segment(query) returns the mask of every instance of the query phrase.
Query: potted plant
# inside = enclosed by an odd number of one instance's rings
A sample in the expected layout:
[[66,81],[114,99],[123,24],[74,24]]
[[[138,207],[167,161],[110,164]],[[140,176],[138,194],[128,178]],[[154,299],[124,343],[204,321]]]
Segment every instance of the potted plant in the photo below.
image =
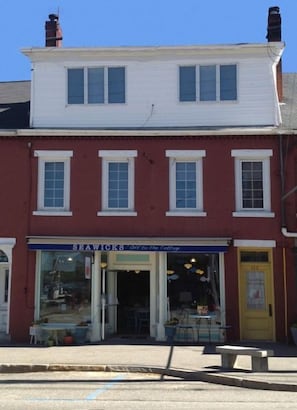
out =
[[63,343],[66,345],[70,345],[74,343],[74,338],[72,332],[69,330],[67,330],[66,333],[63,338]]
[[55,341],[53,337],[54,336],[49,336],[47,340],[47,346],[50,347],[54,346],[55,345]]
[[81,322],[75,327],[74,336],[75,342],[78,344],[83,344],[87,341],[86,340],[88,329],[88,323],[86,322]]
[[176,328],[179,322],[179,321],[177,318],[173,318],[165,322],[164,326],[165,328],[165,336],[167,337],[167,341],[172,342],[175,336],[176,332]]

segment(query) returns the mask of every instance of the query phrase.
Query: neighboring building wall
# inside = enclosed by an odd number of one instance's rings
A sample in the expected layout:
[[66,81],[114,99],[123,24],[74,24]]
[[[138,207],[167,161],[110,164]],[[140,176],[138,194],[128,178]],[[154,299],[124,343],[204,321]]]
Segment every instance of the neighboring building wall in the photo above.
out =
[[[284,263],[288,265],[286,271],[288,279],[288,287],[290,290],[288,298],[288,305],[289,309],[288,316],[288,323],[290,324],[296,321],[297,311],[296,303],[297,291],[297,267],[296,260],[297,238],[297,144],[297,140],[296,135],[288,135],[284,134],[281,138],[281,148],[280,165],[282,184],[281,204],[282,208],[282,216],[281,221],[283,236],[283,243],[289,248],[285,254]],[[296,91],[291,83],[291,88],[287,95],[286,103],[292,103],[291,98],[296,98]],[[294,111],[286,112],[288,116],[287,121],[291,125],[296,127]]]
[[0,182],[0,188],[2,193],[1,210],[1,238],[16,238],[16,243],[12,251],[12,256],[9,262],[11,263],[11,278],[10,299],[9,332],[15,339],[24,340],[27,333],[27,327],[31,320],[34,309],[34,272],[30,271],[28,263],[29,256],[25,239],[30,229],[30,221],[31,199],[30,195],[32,186],[32,172],[30,154],[30,140],[24,140],[6,137],[1,139]]

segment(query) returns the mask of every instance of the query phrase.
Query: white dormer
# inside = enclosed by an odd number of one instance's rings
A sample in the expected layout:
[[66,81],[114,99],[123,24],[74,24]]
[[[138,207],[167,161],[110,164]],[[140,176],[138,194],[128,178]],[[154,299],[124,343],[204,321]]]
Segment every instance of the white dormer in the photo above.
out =
[[270,42],[263,44],[245,44],[201,46],[91,48],[61,48],[51,47],[23,49],[22,51],[32,61],[31,128],[128,128],[197,127],[230,127],[279,126],[281,121],[276,82],[276,66],[280,59],[285,45],[281,42]]

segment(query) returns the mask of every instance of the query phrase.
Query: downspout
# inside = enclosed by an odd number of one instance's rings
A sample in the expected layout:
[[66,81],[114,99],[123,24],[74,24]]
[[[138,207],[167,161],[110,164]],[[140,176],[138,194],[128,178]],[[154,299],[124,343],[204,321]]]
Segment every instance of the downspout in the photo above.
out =
[[284,316],[285,330],[285,334],[286,340],[288,343],[288,306],[287,287],[287,272],[286,255],[286,251],[284,245],[282,249],[283,270],[284,292]]
[[281,223],[282,225],[281,232],[285,237],[292,238],[297,238],[297,232],[289,232],[287,229],[286,223],[285,208],[284,203],[285,199],[297,190],[297,186],[296,186],[288,192],[285,195],[285,184],[284,165],[283,144],[283,137],[281,134],[279,139],[280,145],[279,149],[280,151],[280,162],[281,184]]
[[[279,143],[280,163],[281,185],[281,222],[282,226],[281,231],[283,234],[283,230],[286,229],[285,224],[286,223],[285,218],[284,196],[285,182],[284,169],[283,146],[283,138],[281,134],[279,137]],[[284,312],[285,338],[288,343],[288,308],[287,285],[287,271],[286,254],[286,250],[284,245],[282,248],[282,253],[283,275],[284,297]]]
[[285,227],[286,223],[284,201],[285,180],[284,172],[284,168],[283,149],[283,137],[281,133],[279,136],[279,145],[280,165],[281,185],[281,223],[282,229]]
[[297,238],[297,232],[288,232],[287,228],[286,227],[282,227],[281,231],[284,236],[290,238]]

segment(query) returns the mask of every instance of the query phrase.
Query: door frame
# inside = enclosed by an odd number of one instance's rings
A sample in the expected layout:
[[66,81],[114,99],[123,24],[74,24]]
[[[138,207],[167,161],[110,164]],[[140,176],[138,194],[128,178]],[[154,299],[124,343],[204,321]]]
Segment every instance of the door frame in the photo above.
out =
[[[153,252],[132,252],[126,251],[124,252],[107,252],[107,260],[108,266],[106,270],[106,274],[108,277],[106,293],[108,299],[109,295],[113,301],[112,306],[107,306],[109,313],[109,322],[106,326],[105,332],[107,338],[109,334],[115,334],[117,330],[117,272],[123,270],[130,270],[149,271],[149,299],[150,321],[150,337],[156,337],[156,331],[155,327],[157,307],[156,284],[156,254]],[[101,306],[102,295],[100,295],[100,304]],[[101,281],[102,271],[99,276]],[[102,337],[102,335],[100,331],[100,341]],[[101,319],[100,317],[100,326],[102,326]]]
[[[9,266],[8,262],[7,262],[2,263],[1,261],[0,266],[0,313],[1,311],[0,318],[0,325],[1,323],[0,329],[1,329],[3,324],[1,318],[5,316],[5,320],[4,321],[5,325],[5,329],[4,332],[7,333],[8,321],[9,291]],[[5,294],[7,290],[7,299],[5,302]],[[0,332],[3,332],[3,330],[0,330]]]
[[[150,290],[151,284],[151,272],[152,271],[143,269],[139,270],[129,269],[128,270],[124,269],[126,270],[121,270],[113,271],[114,275],[113,279],[114,283],[112,287],[113,291],[113,294],[111,291],[111,297],[116,300],[116,309],[112,309],[113,315],[114,313],[113,321],[111,321],[113,332],[113,333],[118,334],[118,324],[119,326],[118,317],[118,307],[120,303],[118,299],[119,287],[118,279],[121,274],[121,271],[128,271],[133,275],[137,275],[137,273],[141,274],[141,272],[145,272],[148,276],[147,275],[148,289],[147,295],[148,299],[148,305],[147,307],[151,314],[151,288]],[[137,333],[135,333],[135,337],[137,337]],[[151,334],[151,331],[149,331],[149,334]],[[151,325],[150,328],[149,330],[151,330]],[[135,292],[134,295],[136,295]],[[132,334],[134,334],[133,331]]]
[[[242,275],[243,271],[241,269],[242,264],[249,265],[255,264],[261,266],[268,268],[268,271],[270,275],[270,288],[272,311],[272,337],[271,341],[275,341],[275,322],[276,318],[275,311],[274,273],[273,266],[273,249],[266,247],[238,247],[237,251],[238,271],[238,286],[239,308],[239,314],[240,336],[240,340],[243,340],[243,321],[244,313],[242,301]],[[267,252],[268,256],[268,261],[266,262],[257,261],[253,262],[241,262],[241,252]],[[257,340],[255,339],[249,339],[252,340]]]
[[10,316],[11,296],[12,276],[11,272],[12,260],[12,252],[14,247],[16,243],[16,238],[0,238],[0,248],[6,255],[8,259],[8,262],[3,262],[4,265],[7,266],[8,272],[8,290],[7,311],[7,319],[6,330],[6,334],[9,334],[10,322]]

